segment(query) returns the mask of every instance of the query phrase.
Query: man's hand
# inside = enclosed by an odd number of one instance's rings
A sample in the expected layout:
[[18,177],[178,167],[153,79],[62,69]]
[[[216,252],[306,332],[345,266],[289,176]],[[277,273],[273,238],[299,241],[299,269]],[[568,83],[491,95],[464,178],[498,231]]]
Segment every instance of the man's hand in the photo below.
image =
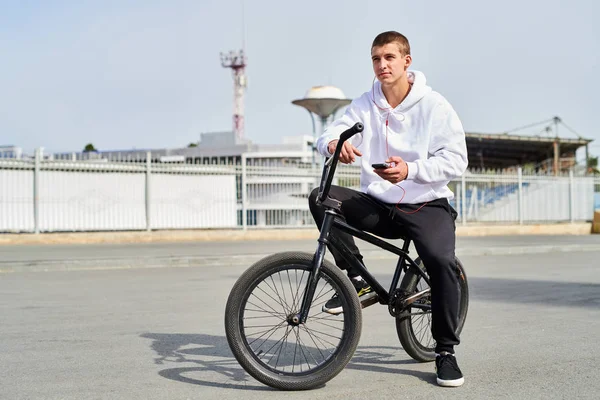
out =
[[[353,163],[355,160],[355,156],[362,156],[362,153],[347,140],[343,145],[339,158],[340,161],[345,164]],[[328,143],[328,151],[332,154],[334,153],[337,146],[339,140],[336,139]]]
[[391,168],[383,169],[374,169],[374,172],[383,179],[388,181],[394,184],[398,183],[406,179],[408,175],[408,167],[406,163],[402,158],[397,156],[393,156],[384,161],[388,163],[393,163]]

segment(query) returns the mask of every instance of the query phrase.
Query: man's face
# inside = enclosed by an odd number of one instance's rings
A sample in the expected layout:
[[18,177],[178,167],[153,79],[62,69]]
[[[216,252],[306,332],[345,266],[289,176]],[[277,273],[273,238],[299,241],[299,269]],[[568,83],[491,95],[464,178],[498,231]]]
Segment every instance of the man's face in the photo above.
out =
[[404,55],[400,52],[399,45],[395,42],[372,48],[371,53],[374,73],[379,81],[384,85],[392,85],[405,75],[406,71],[410,65],[412,60],[410,55]]

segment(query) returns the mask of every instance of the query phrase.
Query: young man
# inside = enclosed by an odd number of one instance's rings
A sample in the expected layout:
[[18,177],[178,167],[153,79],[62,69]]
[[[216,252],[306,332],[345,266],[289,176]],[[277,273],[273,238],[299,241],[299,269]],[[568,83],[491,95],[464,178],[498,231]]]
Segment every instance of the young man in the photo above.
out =
[[[412,62],[409,42],[403,34],[392,31],[379,34],[373,41],[371,52],[372,65],[377,80],[368,91],[351,103],[343,116],[332,123],[317,141],[318,151],[325,156],[332,156],[340,134],[359,121],[365,125],[364,131],[345,143],[339,159],[344,163],[352,163],[360,155],[361,171],[360,192],[332,185],[329,196],[342,202],[341,210],[347,223],[357,228],[392,240],[406,234],[411,238],[431,278],[432,300],[432,335],[436,342],[436,359],[437,383],[443,386],[461,386],[464,379],[454,356],[454,346],[460,344],[456,329],[458,318],[458,291],[455,270],[455,211],[447,202],[454,197],[447,184],[464,173],[468,163],[464,130],[456,113],[444,97],[427,86],[424,73],[408,70]],[[340,255],[332,250],[337,266],[347,270],[363,305],[375,303],[376,295],[361,277],[349,267]],[[320,228],[324,218],[324,209],[316,205],[317,188],[309,196],[310,210]],[[336,238],[346,244],[358,258],[362,257],[351,236],[337,231]],[[338,314],[342,311],[340,301],[335,296],[322,307],[327,313]],[[372,164],[386,162],[390,167],[373,169]]]

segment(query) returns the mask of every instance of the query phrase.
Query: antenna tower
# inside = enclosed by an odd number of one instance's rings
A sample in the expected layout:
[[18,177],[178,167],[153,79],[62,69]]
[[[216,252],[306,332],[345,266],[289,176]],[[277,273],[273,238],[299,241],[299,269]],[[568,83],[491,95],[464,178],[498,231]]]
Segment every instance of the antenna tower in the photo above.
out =
[[221,63],[224,68],[231,68],[233,73],[234,87],[234,97],[233,120],[233,130],[237,139],[243,139],[244,135],[244,94],[247,83],[245,72],[247,62],[243,49],[238,52],[231,51],[227,54],[221,53]]

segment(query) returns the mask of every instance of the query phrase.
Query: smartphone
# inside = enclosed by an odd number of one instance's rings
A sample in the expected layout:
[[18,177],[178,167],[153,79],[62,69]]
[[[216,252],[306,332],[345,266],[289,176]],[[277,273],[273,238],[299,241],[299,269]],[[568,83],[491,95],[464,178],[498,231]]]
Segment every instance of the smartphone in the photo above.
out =
[[383,162],[385,163],[378,163],[372,164],[372,167],[375,169],[386,169],[390,167],[392,165],[389,163],[387,163]]

